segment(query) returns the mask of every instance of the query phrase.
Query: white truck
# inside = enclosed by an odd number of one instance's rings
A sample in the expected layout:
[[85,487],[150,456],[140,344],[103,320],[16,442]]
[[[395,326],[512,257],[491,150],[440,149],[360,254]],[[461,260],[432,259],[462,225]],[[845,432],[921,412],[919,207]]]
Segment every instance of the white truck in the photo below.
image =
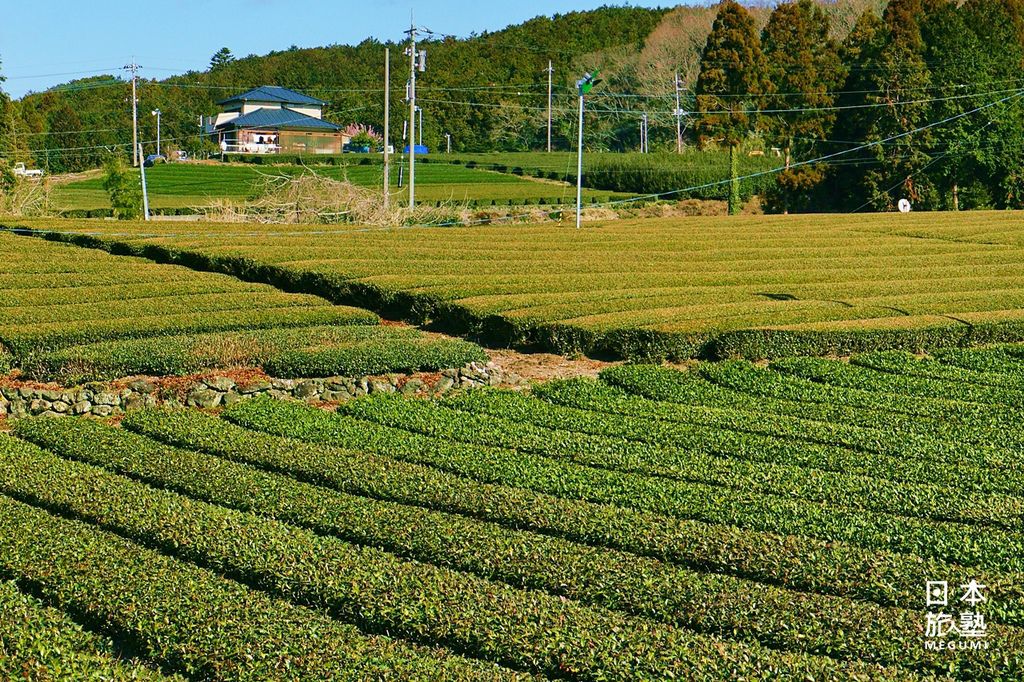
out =
[[44,171],[40,169],[27,169],[24,163],[16,163],[13,168],[13,173],[17,176],[31,178],[40,178],[44,175]]

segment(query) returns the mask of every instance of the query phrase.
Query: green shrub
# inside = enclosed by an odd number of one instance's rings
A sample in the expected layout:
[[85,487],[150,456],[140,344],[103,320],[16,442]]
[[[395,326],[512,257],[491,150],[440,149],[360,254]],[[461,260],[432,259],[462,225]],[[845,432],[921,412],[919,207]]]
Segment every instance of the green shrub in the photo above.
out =
[[113,211],[113,216],[121,220],[133,220],[139,218],[142,212],[142,192],[139,178],[128,167],[119,155],[110,154],[104,163],[104,173],[103,188],[107,192]]

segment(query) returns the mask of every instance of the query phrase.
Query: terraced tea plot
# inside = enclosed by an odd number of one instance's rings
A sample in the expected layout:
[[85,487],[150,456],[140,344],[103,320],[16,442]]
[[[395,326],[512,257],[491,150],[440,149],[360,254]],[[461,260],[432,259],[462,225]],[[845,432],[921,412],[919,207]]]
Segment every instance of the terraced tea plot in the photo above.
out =
[[[318,679],[345,669],[354,680],[373,677],[386,667],[406,679],[676,679],[1009,680],[1024,676],[1024,468],[1021,464],[1024,346],[940,353],[926,360],[896,352],[866,354],[846,363],[797,357],[765,368],[742,362],[700,365],[690,372],[640,365],[613,367],[595,379],[557,380],[526,393],[485,389],[429,401],[374,395],[343,404],[336,413],[262,397],[231,406],[219,417],[187,409],[130,412],[119,428],[77,419],[22,419],[0,441],[0,577],[0,599],[27,615],[16,631],[58,637],[45,624],[82,618],[118,643],[131,640],[142,661],[124,663],[77,624],[60,631],[85,667],[143,665],[206,679],[276,678],[279,665],[297,679]],[[929,579],[949,582],[954,618],[969,608],[985,616],[984,628],[969,634],[928,634],[924,586]],[[957,596],[972,579],[983,586],[985,602],[965,607]],[[941,640],[971,648],[934,651],[925,642]]]
[[[173,227],[129,226],[105,227],[82,222],[29,222],[40,229],[135,232],[139,237],[112,235],[105,239],[157,258],[195,262],[241,276],[326,292],[335,300],[418,321],[429,319],[447,331],[475,335],[497,344],[532,344],[564,353],[579,351],[633,358],[743,355],[754,358],[853,352],[875,348],[920,349],[1024,338],[1024,234],[1014,213],[976,212],[960,214],[782,216],[626,221],[592,225],[579,232],[565,226],[495,226],[451,229],[351,230],[326,235],[293,227],[257,237],[231,225],[205,226],[202,234],[177,233]],[[254,260],[269,267],[257,270],[250,266]]]
[[0,374],[16,365],[32,378],[72,382],[115,378],[137,374],[190,374],[204,369],[240,366],[263,366],[286,377],[354,375],[457,366],[485,357],[481,349],[468,342],[431,339],[414,330],[378,326],[379,317],[369,311],[332,304],[318,296],[284,293],[268,285],[247,283],[225,275],[210,273],[33,238],[0,233],[0,288]]

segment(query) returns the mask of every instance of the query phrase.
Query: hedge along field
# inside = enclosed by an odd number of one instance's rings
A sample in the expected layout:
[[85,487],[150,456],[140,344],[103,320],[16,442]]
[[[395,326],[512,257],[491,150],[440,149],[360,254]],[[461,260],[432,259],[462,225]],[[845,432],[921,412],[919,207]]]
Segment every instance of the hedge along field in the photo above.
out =
[[[324,234],[302,226],[255,236],[232,225],[204,225],[203,234],[189,234],[173,227],[49,220],[23,221],[29,227],[93,235],[60,234],[52,237],[275,284],[294,292],[317,291],[338,303],[362,306],[389,317],[432,323],[438,328],[498,345],[527,345],[555,351],[640,359],[741,356],[751,358],[854,353],[872,348],[916,350],[1024,339],[1024,254],[1015,213],[980,212],[961,215],[832,215],[638,220],[591,224],[580,232],[558,225],[383,230],[343,229]],[[965,238],[928,237],[929,225],[953,222],[970,226]]]
[[261,366],[279,378],[372,374],[457,367],[487,358],[481,348],[465,341],[430,338],[413,329],[379,326],[379,318],[370,311],[333,304],[318,296],[282,292],[268,285],[243,282],[230,276],[204,272],[7,233],[0,233],[0,258],[5,266],[0,274],[0,371],[4,373],[17,366],[28,378],[75,383],[141,374],[186,375],[207,369]]

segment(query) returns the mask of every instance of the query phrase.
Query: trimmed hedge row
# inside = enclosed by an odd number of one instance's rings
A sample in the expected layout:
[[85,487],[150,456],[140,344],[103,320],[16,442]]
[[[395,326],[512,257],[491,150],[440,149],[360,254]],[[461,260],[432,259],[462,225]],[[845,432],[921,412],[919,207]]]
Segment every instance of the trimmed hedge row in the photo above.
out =
[[[719,679],[723,672],[736,676],[837,676],[841,670],[874,679],[908,679],[907,674],[851,661],[843,663],[797,653],[778,653],[755,645],[732,642],[582,605],[539,592],[519,590],[470,575],[416,562],[404,561],[373,547],[359,547],[270,519],[190,499],[173,492],[157,490],[100,469],[36,450],[18,449],[0,462],[0,486],[8,493],[112,529],[118,533],[243,580],[287,599],[321,608],[371,631],[393,633],[414,640],[446,645],[479,657],[538,673],[592,680],[678,677],[685,674],[691,679]],[[82,443],[91,446],[85,431]]]
[[[1024,392],[1024,367],[1017,363],[1017,367],[1003,365],[1000,371],[981,371],[965,369],[932,357],[920,358],[909,353],[898,351],[876,351],[855,356],[850,359],[851,364],[891,374],[966,383],[972,386],[994,387]],[[978,351],[960,351],[973,354]],[[987,347],[986,351],[993,350]]]
[[[697,372],[683,372],[661,367],[635,365],[610,368],[602,372],[600,381],[584,378],[555,381],[533,387],[532,394],[544,400],[567,408],[643,419],[645,424],[650,421],[702,425],[743,433],[752,433],[829,446],[838,446],[867,455],[868,461],[883,456],[903,460],[964,462],[976,469],[971,461],[1004,461],[1009,454],[994,447],[974,443],[954,442],[935,437],[925,423],[902,424],[900,429],[886,430],[871,427],[884,421],[884,417],[871,412],[834,406],[753,397],[709,382]],[[971,486],[970,477],[964,478],[961,471],[943,468],[921,481],[939,484]],[[911,473],[918,462],[890,462],[885,470],[906,465]],[[990,475],[979,481],[982,489],[989,489],[993,482]],[[885,476],[904,480],[894,472]]]
[[912,517],[1018,527],[1024,512],[1024,498],[995,494],[980,494],[976,491],[1009,490],[1024,494],[1024,475],[1018,476],[1019,486],[1001,476],[994,482],[990,469],[949,469],[940,487],[933,474],[933,461],[903,458],[897,453],[890,456],[724,429],[710,421],[699,424],[672,423],[614,413],[614,408],[601,410],[601,400],[592,392],[583,399],[591,408],[582,409],[556,404],[510,390],[481,390],[446,397],[441,404],[468,414],[448,435],[460,440],[511,447],[554,456],[567,455],[573,458],[614,451],[625,455],[633,451],[649,473],[747,490],[755,490],[859,508],[884,511]]
[[138,374],[169,375],[187,375],[207,369],[237,366],[262,366],[274,376],[285,378],[351,376],[460,367],[472,361],[485,361],[487,356],[478,346],[464,341],[426,338],[416,329],[374,325],[368,326],[349,325],[336,327],[301,327],[196,335],[179,335],[106,342],[70,347],[29,356],[20,367],[27,377],[42,380],[56,380],[69,384],[111,379]]
[[0,574],[32,588],[49,602],[80,615],[85,621],[129,642],[149,660],[198,679],[242,681],[280,679],[283,670],[291,679],[339,679],[361,681],[369,679],[452,680],[520,679],[491,665],[446,654],[443,650],[416,648],[386,638],[369,636],[314,611],[279,600],[84,523],[64,519],[0,495]]
[[515,486],[554,495],[711,523],[739,526],[745,530],[794,534],[830,541],[839,541],[873,549],[907,553],[996,570],[1020,570],[1024,557],[1017,549],[1024,547],[1022,534],[994,528],[985,533],[968,533],[963,525],[827,508],[819,504],[725,490],[709,486],[620,473],[580,466],[493,448],[472,447],[326,413],[303,406],[260,400],[233,406],[225,413],[240,425],[298,437],[317,443],[354,446],[394,458],[435,466],[483,482]]
[[1024,392],[1003,387],[980,386],[957,379],[939,379],[887,372],[856,364],[817,358],[792,358],[773,362],[770,367],[775,371],[826,385],[917,398],[925,398],[1019,408],[1024,406]]
[[845,356],[885,348],[911,352],[934,351],[951,348],[966,348],[986,344],[1024,341],[1024,322],[1014,321],[976,322],[969,325],[953,324],[916,328],[868,329],[854,330],[770,329],[749,329],[726,332],[715,336],[704,348],[703,356],[716,359],[744,358],[751,360],[773,359],[797,356]]
[[263,363],[265,370],[271,375],[284,378],[319,377],[340,375],[357,376],[401,372],[430,371],[463,366],[472,362],[486,362],[488,357],[485,351],[475,344],[466,341],[451,339],[415,338],[361,343],[345,347],[337,347],[285,350],[270,357]]
[[[828,428],[849,429],[863,432],[868,441],[877,436],[878,444],[903,442],[912,456],[915,452],[951,462],[958,459],[999,463],[1007,460],[1007,451],[990,445],[990,440],[970,431],[953,413],[933,418],[883,409],[887,396],[872,402],[869,395],[855,395],[856,404],[844,404],[843,399],[850,399],[849,393],[823,398],[800,392],[816,386],[761,369],[745,362],[725,361],[711,365],[702,365],[692,371],[679,371],[671,368],[649,365],[626,365],[607,368],[600,375],[602,383],[620,392],[668,404],[685,405],[688,410],[699,406],[741,410],[762,423],[761,430],[765,430],[770,418],[800,419],[801,423],[826,422]],[[660,416],[673,409],[667,405],[658,411]],[[839,443],[853,446],[859,439]],[[635,409],[621,402],[622,409]],[[832,437],[842,438],[837,430]]]
[[1004,345],[973,349],[947,349],[937,352],[933,355],[940,363],[954,367],[959,367],[967,370],[1006,375],[1016,378],[1024,377],[1024,364],[1022,354],[1024,347],[1017,345]]
[[184,682],[184,678],[167,676],[146,667],[136,661],[125,660],[119,657],[110,641],[85,630],[63,612],[46,606],[36,599],[19,591],[14,582],[0,582],[0,678],[8,680],[101,680],[108,682],[163,680]]
[[[910,639],[919,619],[915,613],[787,590],[726,576],[703,573],[612,550],[591,547],[450,514],[344,494],[206,455],[164,446],[126,432],[68,427],[43,439],[68,456],[87,461],[202,500],[275,518],[365,545],[380,547],[403,556],[499,580],[514,586],[540,589],[589,603],[732,638],[755,640],[772,647],[911,667],[935,667]],[[184,412],[173,415],[171,426],[179,439],[211,444],[238,436],[238,428],[199,412]],[[709,603],[707,594],[718,595]]]
[[[983,405],[920,397],[914,398],[872,392],[853,388],[835,387],[756,367],[746,362],[728,362],[702,365],[698,370],[703,377],[721,386],[756,397],[812,404],[815,410],[841,409],[847,414],[870,409],[874,427],[899,431],[906,429],[919,433],[923,431],[950,441],[964,441],[990,447],[981,451],[987,453],[982,464],[1003,467],[1019,467],[1019,457],[1012,450],[1024,444],[1018,411],[1000,406]],[[863,414],[860,423],[870,419]]]
[[883,549],[998,570],[1024,571],[1024,533],[992,527],[981,533],[964,524],[924,520],[832,506],[746,489],[735,490],[707,484],[640,475],[494,447],[472,446],[448,440],[447,434],[458,432],[466,416],[455,413],[444,419],[439,414],[418,416],[402,402],[369,398],[343,404],[344,413],[364,421],[351,424],[336,416],[335,432],[326,431],[327,442],[332,442],[346,430],[372,431],[379,440],[376,444],[365,438],[357,447],[377,450],[394,457],[434,462],[439,460],[460,473],[483,481],[526,487],[539,491],[720,524],[847,542],[869,548]]
[[123,318],[85,320],[76,323],[58,322],[19,325],[0,331],[0,339],[16,356],[25,357],[38,352],[52,351],[69,346],[111,340],[143,338],[171,334],[177,335],[276,328],[303,327],[326,325],[375,325],[380,319],[373,313],[343,308],[324,307],[283,307],[164,315],[155,310],[152,315],[139,314]]
[[[803,591],[842,596],[915,609],[920,607],[920,585],[927,575],[948,575],[965,582],[980,572],[921,558],[792,536],[788,537],[702,523],[536,493],[526,489],[475,483],[444,471],[368,454],[253,431],[229,423],[198,419],[188,412],[149,410],[130,414],[122,425],[161,441],[280,472],[310,482],[359,495],[483,519],[515,529],[526,529],[599,547],[609,547],[707,571],[743,577]],[[1012,574],[986,574],[985,581],[1001,594],[1000,602],[1010,605],[1002,612],[1024,623],[1024,600],[1024,579]],[[300,434],[307,414],[276,415],[268,413],[251,419],[251,425],[273,431]],[[33,422],[21,421],[16,427],[22,436],[38,438],[23,431]],[[68,452],[68,440],[43,443]],[[134,467],[146,465],[129,456]]]

